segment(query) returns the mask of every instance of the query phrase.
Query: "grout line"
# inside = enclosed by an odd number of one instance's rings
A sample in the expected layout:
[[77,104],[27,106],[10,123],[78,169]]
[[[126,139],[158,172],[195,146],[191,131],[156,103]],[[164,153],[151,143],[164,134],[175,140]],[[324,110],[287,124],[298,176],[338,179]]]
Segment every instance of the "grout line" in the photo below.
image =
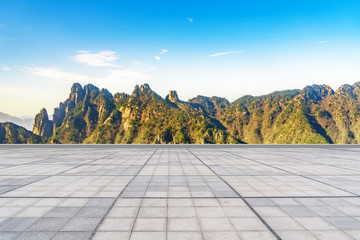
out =
[[[92,232],[91,237],[90,235],[89,240],[92,240],[94,237],[99,228],[104,221],[105,219],[109,214],[112,209],[116,203],[119,198],[120,200],[121,195],[129,185],[136,177],[141,171],[144,167],[154,155],[158,150],[160,148],[157,148],[150,156],[145,162],[143,165],[133,177],[127,184],[114,200],[107,211],[101,219],[100,221]],[[134,219],[134,223],[135,225],[135,221]]]
[[190,150],[187,147],[186,149],[192,154],[207,167],[216,175],[230,187],[244,202],[249,208],[256,216],[274,236],[277,240],[281,240],[281,238],[271,227],[260,215],[246,200],[243,196],[238,193],[231,185],[220,176],[212,169],[207,165],[196,155]]

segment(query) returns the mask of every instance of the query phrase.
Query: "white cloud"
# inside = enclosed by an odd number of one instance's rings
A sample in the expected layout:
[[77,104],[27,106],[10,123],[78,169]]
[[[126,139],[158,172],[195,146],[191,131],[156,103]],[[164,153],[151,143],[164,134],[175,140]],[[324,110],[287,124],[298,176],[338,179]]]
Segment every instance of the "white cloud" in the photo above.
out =
[[160,61],[160,57],[158,56],[154,56],[154,59],[158,61]]
[[327,40],[322,41],[318,42],[318,44],[323,44],[321,45],[326,44],[327,44],[331,41]]
[[241,50],[237,50],[239,51],[235,51],[221,52],[209,55],[209,57],[216,57],[225,55],[232,54],[242,53],[245,51]]
[[74,56],[74,60],[81,63],[84,63],[91,66],[104,67],[120,67],[120,65],[117,65],[113,63],[119,58],[116,56],[116,52],[112,51],[105,50],[95,53],[90,53],[90,51],[78,51],[79,55]]
[[27,72],[33,75],[45,78],[49,80],[54,80],[58,82],[66,83],[81,82],[88,82],[93,80],[92,78],[84,75],[67,72],[60,70],[62,69],[50,67],[46,68],[40,67],[34,67],[32,68],[24,68],[23,71]]
[[6,66],[5,66],[0,69],[3,71],[9,71],[12,69],[10,67]]
[[193,18],[187,18],[187,20],[189,23],[193,23],[193,21],[194,23]]
[[160,53],[158,54],[161,55],[167,53],[169,51],[166,49],[162,49]]

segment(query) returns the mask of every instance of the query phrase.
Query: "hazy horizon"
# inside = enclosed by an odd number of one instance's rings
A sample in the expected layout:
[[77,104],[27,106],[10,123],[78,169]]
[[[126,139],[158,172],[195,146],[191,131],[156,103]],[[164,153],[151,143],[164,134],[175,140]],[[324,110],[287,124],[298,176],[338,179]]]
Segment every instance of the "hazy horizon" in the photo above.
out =
[[301,89],[307,85],[324,84],[331,86],[334,90],[343,84],[352,84],[360,80],[360,2],[356,1],[263,1],[232,1],[219,3],[215,1],[156,1],[152,2],[142,1],[68,1],[54,2],[44,1],[6,0],[0,4],[0,111],[15,116],[34,116],[44,106],[50,115],[62,100],[67,99],[72,82],[78,82],[82,84],[91,83],[101,88],[107,88],[111,93],[122,92],[131,93],[136,84],[148,83],[154,91],[164,97],[172,90],[176,90],[183,101],[198,95],[226,97],[230,102],[244,95],[264,95],[278,90]]

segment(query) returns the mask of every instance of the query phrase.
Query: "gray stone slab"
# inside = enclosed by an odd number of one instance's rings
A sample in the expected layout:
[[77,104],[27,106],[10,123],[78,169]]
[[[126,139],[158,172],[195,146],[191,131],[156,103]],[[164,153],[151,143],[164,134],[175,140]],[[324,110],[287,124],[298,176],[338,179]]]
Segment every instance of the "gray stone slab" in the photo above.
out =
[[0,234],[0,239],[5,240],[9,240],[16,239],[14,238],[20,234],[21,233],[17,232],[9,232],[1,231]]
[[101,220],[101,218],[84,218],[74,217],[68,222],[66,224],[60,231],[69,231],[80,232],[93,231]]
[[336,227],[342,230],[360,230],[360,222],[350,217],[325,217],[323,218],[332,224]]
[[40,218],[27,218],[15,217],[11,217],[13,218],[9,218],[0,224],[0,232],[5,231],[24,231],[30,226],[38,220]]
[[60,207],[56,207],[49,211],[44,217],[48,217],[63,218],[70,218],[77,214],[80,211],[81,207],[64,207],[58,206]]
[[55,236],[50,240],[88,240],[90,237],[92,233],[93,232],[59,232],[55,234]]
[[48,218],[42,217],[44,218],[41,218],[27,229],[27,231],[31,231],[36,232],[34,231],[49,232],[56,232],[60,230],[69,220],[69,218]]
[[88,206],[90,207],[85,207],[81,208],[79,212],[76,215],[76,217],[83,218],[100,218],[104,216],[107,211],[108,211],[109,207],[104,207]]
[[18,235],[18,236],[13,239],[15,240],[50,240],[55,234],[55,232],[23,232]]

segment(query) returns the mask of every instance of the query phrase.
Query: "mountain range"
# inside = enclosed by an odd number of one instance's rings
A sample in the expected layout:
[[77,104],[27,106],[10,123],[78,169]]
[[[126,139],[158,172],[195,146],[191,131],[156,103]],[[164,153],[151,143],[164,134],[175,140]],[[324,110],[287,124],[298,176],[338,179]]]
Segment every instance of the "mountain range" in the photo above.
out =
[[302,89],[279,91],[264,96],[244,96],[232,102],[220,97],[212,97],[198,96],[186,101],[180,100],[176,91],[172,91],[164,98],[155,93],[148,84],[136,86],[131,94],[121,93],[111,94],[108,90],[99,88],[91,84],[83,86],[77,83],[73,84],[68,98],[54,110],[53,120],[49,119],[47,110],[43,109],[36,115],[32,133],[14,124],[8,123],[0,124],[0,143],[122,143],[126,144],[135,143],[159,143],[163,144],[174,143],[213,143],[234,144],[239,143],[262,144],[295,144],[302,143],[311,144],[338,143],[347,144],[360,142],[360,81],[352,85],[343,85],[335,91],[326,85],[317,85],[307,86]]
[[27,129],[28,130],[32,130],[34,122],[34,118],[32,117],[27,117],[29,116],[23,117],[18,117],[12,116],[8,114],[0,112],[0,123],[9,122],[15,123],[15,124],[23,127]]

